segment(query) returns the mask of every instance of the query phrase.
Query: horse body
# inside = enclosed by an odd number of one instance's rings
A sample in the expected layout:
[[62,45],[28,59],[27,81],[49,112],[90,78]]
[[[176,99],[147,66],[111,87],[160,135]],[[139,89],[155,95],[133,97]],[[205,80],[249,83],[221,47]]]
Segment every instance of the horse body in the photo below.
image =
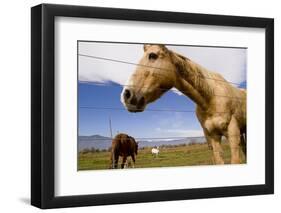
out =
[[239,147],[240,145],[246,156],[246,142],[243,135],[246,135],[246,92],[234,87],[226,82],[223,78],[214,77],[213,74],[213,78],[222,80],[221,81],[205,80],[207,84],[211,87],[214,92],[211,96],[208,101],[208,107],[204,108],[197,104],[196,107],[196,114],[199,121],[203,129],[207,142],[212,146],[214,153],[215,162],[218,164],[224,164],[223,156],[223,152],[220,145],[221,139],[224,135],[228,140],[230,145],[231,151],[231,163],[240,163],[241,158],[239,152]]
[[139,112],[144,111],[146,106],[159,98],[167,91],[174,87],[191,99],[196,103],[196,115],[203,129],[207,142],[212,146],[214,158],[216,164],[223,164],[224,162],[222,155],[221,141],[222,135],[228,139],[231,150],[231,163],[240,163],[241,158],[239,152],[240,146],[246,156],[246,91],[233,86],[224,79],[220,74],[207,70],[189,59],[168,49],[163,45],[144,45],[144,54],[134,74],[129,78],[128,85],[124,87],[121,96],[121,100],[129,112]]
[[119,135],[118,133],[112,141],[111,160],[112,169],[113,168],[117,168],[118,166],[118,160],[120,155],[122,157],[122,161],[121,168],[124,168],[124,166],[127,162],[127,157],[130,155],[133,161],[133,164],[135,164],[135,155],[137,155],[138,145],[134,138],[126,134],[120,133]]

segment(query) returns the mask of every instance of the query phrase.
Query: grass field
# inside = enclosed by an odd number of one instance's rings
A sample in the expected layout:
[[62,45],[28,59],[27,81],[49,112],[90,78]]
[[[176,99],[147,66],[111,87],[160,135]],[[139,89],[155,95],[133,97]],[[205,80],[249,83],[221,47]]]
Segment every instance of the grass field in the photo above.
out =
[[[139,150],[137,155],[136,160],[135,168],[165,167],[178,166],[211,165],[213,164],[212,155],[212,150],[209,150],[207,144],[197,144],[180,146],[172,147],[166,147],[160,148],[160,152],[157,158],[151,154],[151,147],[146,147]],[[102,151],[100,152],[89,152],[87,153],[79,152],[78,161],[78,170],[95,170],[108,169],[110,165],[110,152],[106,151]],[[222,143],[224,154],[225,163],[228,164],[230,163],[230,152],[229,147],[227,143]],[[118,168],[120,168],[121,158],[120,156],[119,160],[119,164]],[[245,163],[245,159],[243,157],[243,163]]]

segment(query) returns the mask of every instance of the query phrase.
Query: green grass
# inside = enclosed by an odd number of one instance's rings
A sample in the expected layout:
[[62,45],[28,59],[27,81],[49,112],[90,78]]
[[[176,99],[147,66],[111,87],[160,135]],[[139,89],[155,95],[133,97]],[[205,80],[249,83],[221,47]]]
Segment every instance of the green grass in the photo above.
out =
[[[151,154],[151,147],[146,147],[138,151],[138,156],[137,154],[135,168],[167,167],[183,166],[206,165],[210,165],[214,164],[213,159],[212,150],[209,150],[207,144],[195,144],[191,145],[172,147],[166,147],[160,148],[160,152],[157,158]],[[78,170],[95,170],[108,169],[110,165],[110,152],[105,151],[101,152],[92,152],[84,153],[80,152],[79,155]],[[225,163],[228,164],[230,163],[230,152],[229,147],[227,143],[222,143],[224,154]],[[119,159],[119,167],[120,169],[121,156]],[[245,159],[243,157],[243,163],[245,163]]]

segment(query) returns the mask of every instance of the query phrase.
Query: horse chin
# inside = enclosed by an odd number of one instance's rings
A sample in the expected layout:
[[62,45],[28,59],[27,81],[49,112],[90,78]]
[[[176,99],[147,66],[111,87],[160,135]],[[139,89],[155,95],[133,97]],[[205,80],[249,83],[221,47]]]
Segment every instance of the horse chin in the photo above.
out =
[[128,111],[134,113],[141,112],[145,111],[142,109],[135,109],[137,110],[133,109],[127,109]]
[[125,106],[128,111],[133,113],[142,112],[144,111],[145,107],[146,106],[142,107],[138,107],[134,105],[126,104]]
[[127,106],[127,109],[128,111],[133,113],[142,112],[144,111],[144,108],[140,109],[141,108],[128,108]]

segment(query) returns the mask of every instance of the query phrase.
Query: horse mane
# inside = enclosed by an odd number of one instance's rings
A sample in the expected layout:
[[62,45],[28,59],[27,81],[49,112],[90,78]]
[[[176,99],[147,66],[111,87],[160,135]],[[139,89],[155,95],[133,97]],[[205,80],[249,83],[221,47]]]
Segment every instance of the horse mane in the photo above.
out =
[[190,59],[184,56],[179,54],[172,51],[170,51],[170,54],[172,61],[175,65],[180,76],[184,79],[203,95],[204,97],[209,98],[214,95],[214,91],[208,81],[208,79],[213,78],[219,78],[218,74],[213,73],[208,71],[204,68],[194,62]]

